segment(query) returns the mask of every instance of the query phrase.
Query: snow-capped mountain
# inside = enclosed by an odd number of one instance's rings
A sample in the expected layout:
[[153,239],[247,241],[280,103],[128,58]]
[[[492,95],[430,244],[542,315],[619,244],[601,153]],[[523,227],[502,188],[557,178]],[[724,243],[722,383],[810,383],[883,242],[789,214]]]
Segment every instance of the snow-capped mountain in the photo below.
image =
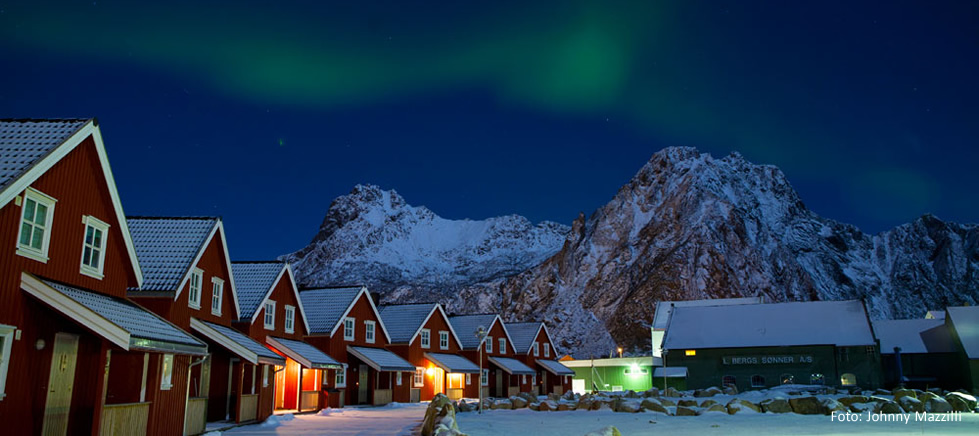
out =
[[[806,208],[779,168],[751,164],[737,154],[718,159],[689,148],[667,148],[655,154],[605,206],[574,221],[569,232],[554,223],[533,227],[518,217],[507,217],[524,225],[506,240],[520,240],[520,250],[539,247],[525,258],[526,271],[499,261],[488,262],[484,252],[452,251],[450,267],[410,268],[397,259],[426,259],[439,266],[445,249],[409,244],[415,222],[442,221],[425,208],[410,208],[397,198],[398,207],[378,207],[395,198],[375,189],[366,202],[354,194],[337,200],[312,245],[293,255],[303,284],[326,277],[339,282],[371,281],[375,270],[388,291],[383,301],[441,300],[452,313],[498,312],[507,320],[544,320],[562,351],[581,357],[606,355],[617,345],[649,349],[649,328],[656,301],[764,295],[771,301],[865,299],[873,319],[921,317],[925,310],[979,301],[979,225],[949,224],[929,215],[877,235],[868,235],[853,226],[822,218]],[[472,247],[467,232],[445,233],[444,245]],[[393,218],[390,231],[379,216],[402,216],[382,211],[403,209],[410,218]],[[449,291],[434,286],[433,277],[450,277],[455,286]],[[452,271],[439,276],[427,271]],[[351,265],[378,265],[371,269]],[[347,230],[346,222],[359,223]]]
[[523,271],[544,261],[560,249],[569,227],[547,221],[534,226],[524,217],[513,215],[477,221],[443,219],[425,207],[410,206],[394,191],[385,191],[373,185],[356,185],[352,192],[333,201],[317,234],[308,246],[285,257],[292,263],[300,284],[305,286],[349,284],[366,284],[374,291],[386,292],[403,285],[409,285],[417,293],[439,290],[450,291],[463,285],[491,280]]

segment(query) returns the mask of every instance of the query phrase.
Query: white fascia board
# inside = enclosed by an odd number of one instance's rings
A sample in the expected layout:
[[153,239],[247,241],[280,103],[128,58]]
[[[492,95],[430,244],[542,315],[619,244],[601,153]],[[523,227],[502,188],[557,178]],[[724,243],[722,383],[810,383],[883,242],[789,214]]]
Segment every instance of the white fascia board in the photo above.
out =
[[500,316],[496,314],[496,316],[488,331],[492,331],[492,327],[495,323],[499,322],[506,336],[508,341],[508,345],[514,350],[514,354],[516,354],[516,349],[513,345],[513,342],[506,328],[505,324]]
[[423,321],[418,327],[415,332],[409,340],[408,342],[409,346],[416,338],[424,328],[427,323],[430,319],[433,313],[436,311],[437,307],[433,307],[432,309]]
[[222,219],[218,218],[217,226],[221,236],[221,242],[226,263],[226,267],[228,272],[230,284],[235,310],[235,315],[233,319],[240,319],[240,309],[237,295],[236,288],[229,251]]
[[178,299],[184,286],[189,279],[191,274],[196,267],[203,254],[212,241],[216,234],[220,234],[220,241],[222,246],[229,278],[228,282],[230,285],[235,311],[233,320],[240,319],[240,310],[233,273],[222,220],[217,217],[216,222],[208,236],[198,250],[196,255],[178,286],[174,298],[174,302]]
[[436,310],[440,313],[449,329],[452,336],[455,340],[460,350],[464,349],[460,340],[446,314],[440,303],[435,303],[435,306],[409,341],[409,346],[415,340]]
[[191,329],[203,335],[207,338],[226,348],[245,360],[252,364],[258,364],[258,355],[245,347],[229,338],[196,318],[192,317],[190,320],[190,325]]
[[391,343],[390,337],[375,305],[370,295],[366,286],[362,286],[360,290],[345,311],[340,317],[335,325],[329,334],[330,338],[334,335],[342,324],[344,320],[362,296],[366,296],[367,299],[389,344]]
[[[197,269],[197,265],[210,242],[218,230],[218,226],[216,223],[212,228],[209,234],[199,248],[183,277],[179,283],[175,291],[174,300],[175,302],[179,297],[183,288],[189,279],[194,270]],[[203,282],[202,287],[203,289]]]
[[129,332],[85,306],[46,284],[34,276],[26,272],[22,272],[20,287],[26,292],[86,328],[91,330],[100,336],[126,351],[129,351],[131,336]]
[[266,342],[274,348],[284,354],[291,359],[297,362],[302,366],[308,368],[312,368],[312,362],[300,354],[288,347],[284,345],[271,336],[266,336]]
[[257,319],[259,312],[264,308],[264,304],[268,301],[273,291],[276,287],[279,281],[282,277],[284,273],[284,269],[285,268],[281,269],[273,283],[266,291],[262,299],[259,303],[257,308],[250,321],[250,324],[253,324]]
[[307,333],[311,332],[310,331],[309,324],[307,319],[302,301],[290,263],[285,262],[286,268],[285,268],[292,286],[293,291],[296,299],[300,314],[302,315],[302,319]]

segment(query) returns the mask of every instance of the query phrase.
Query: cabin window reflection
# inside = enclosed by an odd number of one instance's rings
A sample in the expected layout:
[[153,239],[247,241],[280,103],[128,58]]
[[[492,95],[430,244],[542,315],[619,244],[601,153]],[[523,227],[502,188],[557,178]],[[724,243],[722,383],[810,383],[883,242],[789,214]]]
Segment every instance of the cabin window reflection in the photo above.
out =
[[791,384],[795,383],[794,376],[790,374],[782,374],[780,378],[781,380],[781,384],[785,385],[786,384]]

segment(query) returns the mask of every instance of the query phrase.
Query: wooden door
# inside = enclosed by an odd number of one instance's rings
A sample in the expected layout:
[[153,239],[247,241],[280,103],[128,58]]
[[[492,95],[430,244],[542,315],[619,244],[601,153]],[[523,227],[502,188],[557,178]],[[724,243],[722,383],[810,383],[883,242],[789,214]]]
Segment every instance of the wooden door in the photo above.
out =
[[367,404],[369,400],[368,395],[369,388],[368,367],[365,365],[359,365],[358,378],[359,376],[358,393],[358,404]]
[[275,372],[275,387],[274,385],[275,393],[275,398],[274,409],[284,409],[285,391],[285,367],[278,371],[279,367],[274,368],[278,370]]
[[443,369],[439,368],[435,368],[434,381],[434,390],[433,394],[445,393],[444,386],[445,373]]
[[46,436],[65,435],[67,431],[76,363],[78,343],[78,336],[65,333],[56,333],[55,338],[48,385],[48,390],[44,414],[42,434]]
[[504,385],[504,371],[501,369],[497,369],[496,376],[496,391],[495,395],[501,397],[507,396]]

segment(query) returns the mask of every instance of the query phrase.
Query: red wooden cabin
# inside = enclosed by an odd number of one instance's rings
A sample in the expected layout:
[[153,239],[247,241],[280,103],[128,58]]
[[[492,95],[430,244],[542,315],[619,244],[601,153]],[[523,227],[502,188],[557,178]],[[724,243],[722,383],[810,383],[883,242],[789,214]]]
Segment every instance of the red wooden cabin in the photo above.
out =
[[366,287],[346,287],[310,289],[299,292],[310,326],[310,334],[304,340],[334,358],[343,365],[343,369],[336,371],[333,378],[325,380],[325,388],[338,393],[329,397],[329,407],[341,407],[345,404],[366,404],[379,405],[389,403],[395,398],[408,398],[411,378],[416,366],[384,348],[392,341]]
[[231,328],[232,321],[239,318],[239,306],[222,221],[213,217],[129,217],[128,221],[139,259],[146,273],[143,286],[129,290],[129,296],[154,312],[196,335],[208,344],[210,352],[206,359],[193,363],[189,374],[188,433],[203,433],[205,422],[224,421],[242,422],[258,419],[260,404],[271,402],[275,387],[267,374],[274,373],[272,366],[284,364],[284,359],[252,339]]
[[[536,372],[517,359],[510,336],[501,318],[494,314],[479,314],[475,315],[459,315],[448,318],[463,346],[461,355],[479,364],[481,355],[483,372],[480,381],[483,391],[483,397],[508,397],[521,392],[530,392],[532,387],[532,377]],[[476,398],[479,394],[475,384],[465,386],[465,397]],[[486,334],[482,337],[477,333],[481,330]]]
[[518,358],[528,366],[536,370],[536,375],[532,377],[533,385],[532,391],[535,395],[554,393],[560,395],[571,389],[571,380],[574,375],[574,371],[558,362],[555,348],[546,327],[543,322],[525,322],[519,323],[507,322],[506,327],[513,340]]
[[144,280],[106,155],[97,121],[92,120],[0,120],[0,246],[7,250],[0,258],[0,410],[5,434],[180,434],[183,430],[186,362],[207,352],[206,346],[170,323],[126,299],[126,288],[139,287]]
[[272,401],[262,403],[259,414],[261,420],[273,413],[273,409],[306,411],[317,410],[327,404],[327,393],[322,387],[322,381],[332,375],[328,370],[342,369],[340,363],[313,347],[301,342],[308,331],[308,323],[289,263],[273,261],[261,262],[233,262],[232,267],[236,283],[241,311],[241,318],[234,323],[235,327],[257,341],[267,346],[284,358],[284,363],[274,369],[274,393]]
[[441,305],[437,303],[412,304],[381,306],[380,314],[391,337],[391,343],[387,348],[416,366],[412,377],[410,395],[406,397],[395,395],[394,401],[401,402],[430,401],[437,393],[443,393],[454,399],[463,398],[466,384],[478,383],[479,368],[476,364],[458,354],[463,349]]

